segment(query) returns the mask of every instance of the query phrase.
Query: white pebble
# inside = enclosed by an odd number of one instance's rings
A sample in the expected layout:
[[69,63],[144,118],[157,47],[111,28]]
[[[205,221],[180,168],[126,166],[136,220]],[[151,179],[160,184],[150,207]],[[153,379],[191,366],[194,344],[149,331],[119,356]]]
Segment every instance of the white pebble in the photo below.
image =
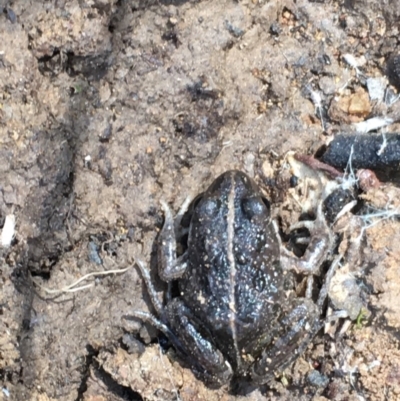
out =
[[7,248],[11,245],[11,243],[15,236],[15,215],[11,214],[10,214],[6,216],[5,221],[1,235],[1,243],[2,247]]

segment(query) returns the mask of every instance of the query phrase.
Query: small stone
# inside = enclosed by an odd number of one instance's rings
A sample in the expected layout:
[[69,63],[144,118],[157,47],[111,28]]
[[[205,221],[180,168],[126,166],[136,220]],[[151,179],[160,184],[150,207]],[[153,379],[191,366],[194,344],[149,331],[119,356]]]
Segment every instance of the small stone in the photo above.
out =
[[100,86],[99,91],[99,95],[101,103],[103,103],[110,99],[111,94],[111,90],[109,84],[106,82],[105,82]]
[[144,353],[145,349],[145,347],[143,343],[130,334],[127,333],[123,335],[122,342],[127,348],[129,354],[131,354],[140,355]]
[[333,121],[348,123],[354,123],[362,121],[371,113],[371,106],[369,96],[367,92],[363,88],[359,88],[354,94],[337,97],[332,101],[328,114]]
[[103,262],[100,256],[99,257],[99,252],[100,248],[99,247],[95,242],[92,241],[88,243],[88,256],[90,261],[96,264],[101,265],[102,265]]
[[368,92],[371,100],[382,101],[384,97],[385,91],[387,84],[387,80],[383,77],[378,77],[374,78],[368,78],[366,82],[367,84]]
[[108,142],[110,139],[112,135],[112,125],[110,124],[108,124],[104,130],[100,133],[99,138],[100,142]]
[[359,88],[354,94],[350,96],[350,99],[348,111],[349,114],[365,118],[371,113],[371,106],[368,94],[363,88]]
[[267,178],[272,178],[274,175],[274,170],[271,164],[267,159],[266,161],[264,161],[262,165],[262,169],[263,175]]
[[309,384],[315,387],[324,388],[329,384],[329,379],[318,371],[317,370],[313,370],[308,373],[307,378],[307,382],[308,380]]

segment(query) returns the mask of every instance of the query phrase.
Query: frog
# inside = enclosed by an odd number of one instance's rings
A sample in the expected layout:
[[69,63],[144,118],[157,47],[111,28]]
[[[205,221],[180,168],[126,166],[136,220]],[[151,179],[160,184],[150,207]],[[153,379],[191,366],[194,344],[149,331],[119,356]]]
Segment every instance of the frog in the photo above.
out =
[[[150,323],[163,333],[196,375],[212,388],[218,388],[238,380],[243,380],[257,386],[269,383],[302,354],[324,324],[321,314],[326,295],[326,285],[323,285],[318,296],[313,296],[313,279],[332,248],[332,235],[321,211],[317,213],[316,220],[295,223],[294,228],[305,227],[310,231],[310,240],[304,255],[300,257],[293,255],[282,244],[277,225],[271,215],[270,203],[254,180],[240,170],[230,170],[217,177],[203,194],[197,197],[188,211],[187,201],[175,219],[167,202],[161,202],[165,218],[158,240],[158,276],[165,282],[178,284],[177,296],[168,295],[165,303],[159,300],[148,270],[143,261],[136,259],[156,314],[140,311],[133,312],[134,317]],[[302,296],[297,296],[290,287],[292,272],[307,277],[307,289]],[[182,227],[186,219],[187,249],[179,257],[177,252],[178,232]]]

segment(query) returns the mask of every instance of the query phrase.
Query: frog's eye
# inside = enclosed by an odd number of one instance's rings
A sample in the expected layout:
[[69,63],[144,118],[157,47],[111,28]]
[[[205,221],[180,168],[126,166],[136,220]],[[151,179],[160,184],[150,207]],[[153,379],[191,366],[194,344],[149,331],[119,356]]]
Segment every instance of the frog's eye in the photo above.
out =
[[269,209],[269,204],[267,200],[259,197],[255,197],[253,198],[248,198],[243,200],[242,203],[242,207],[243,211],[248,218],[251,218],[257,215],[262,215],[267,213]]
[[202,203],[199,204],[199,209],[200,214],[203,214],[209,217],[214,217],[218,212],[221,206],[221,201],[218,199],[204,199]]

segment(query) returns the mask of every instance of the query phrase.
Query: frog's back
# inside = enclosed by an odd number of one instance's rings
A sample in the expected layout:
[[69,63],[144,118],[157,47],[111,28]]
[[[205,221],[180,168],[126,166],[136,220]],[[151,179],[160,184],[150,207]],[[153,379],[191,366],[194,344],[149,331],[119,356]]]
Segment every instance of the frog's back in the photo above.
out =
[[188,255],[189,265],[185,275],[180,281],[181,292],[186,302],[209,329],[218,333],[218,338],[235,337],[237,341],[244,337],[255,335],[268,319],[276,314],[276,304],[282,291],[282,272],[279,261],[279,243],[270,219],[268,205],[264,202],[256,185],[243,173],[232,171],[224,174],[211,186],[197,206],[192,217],[188,242]]

